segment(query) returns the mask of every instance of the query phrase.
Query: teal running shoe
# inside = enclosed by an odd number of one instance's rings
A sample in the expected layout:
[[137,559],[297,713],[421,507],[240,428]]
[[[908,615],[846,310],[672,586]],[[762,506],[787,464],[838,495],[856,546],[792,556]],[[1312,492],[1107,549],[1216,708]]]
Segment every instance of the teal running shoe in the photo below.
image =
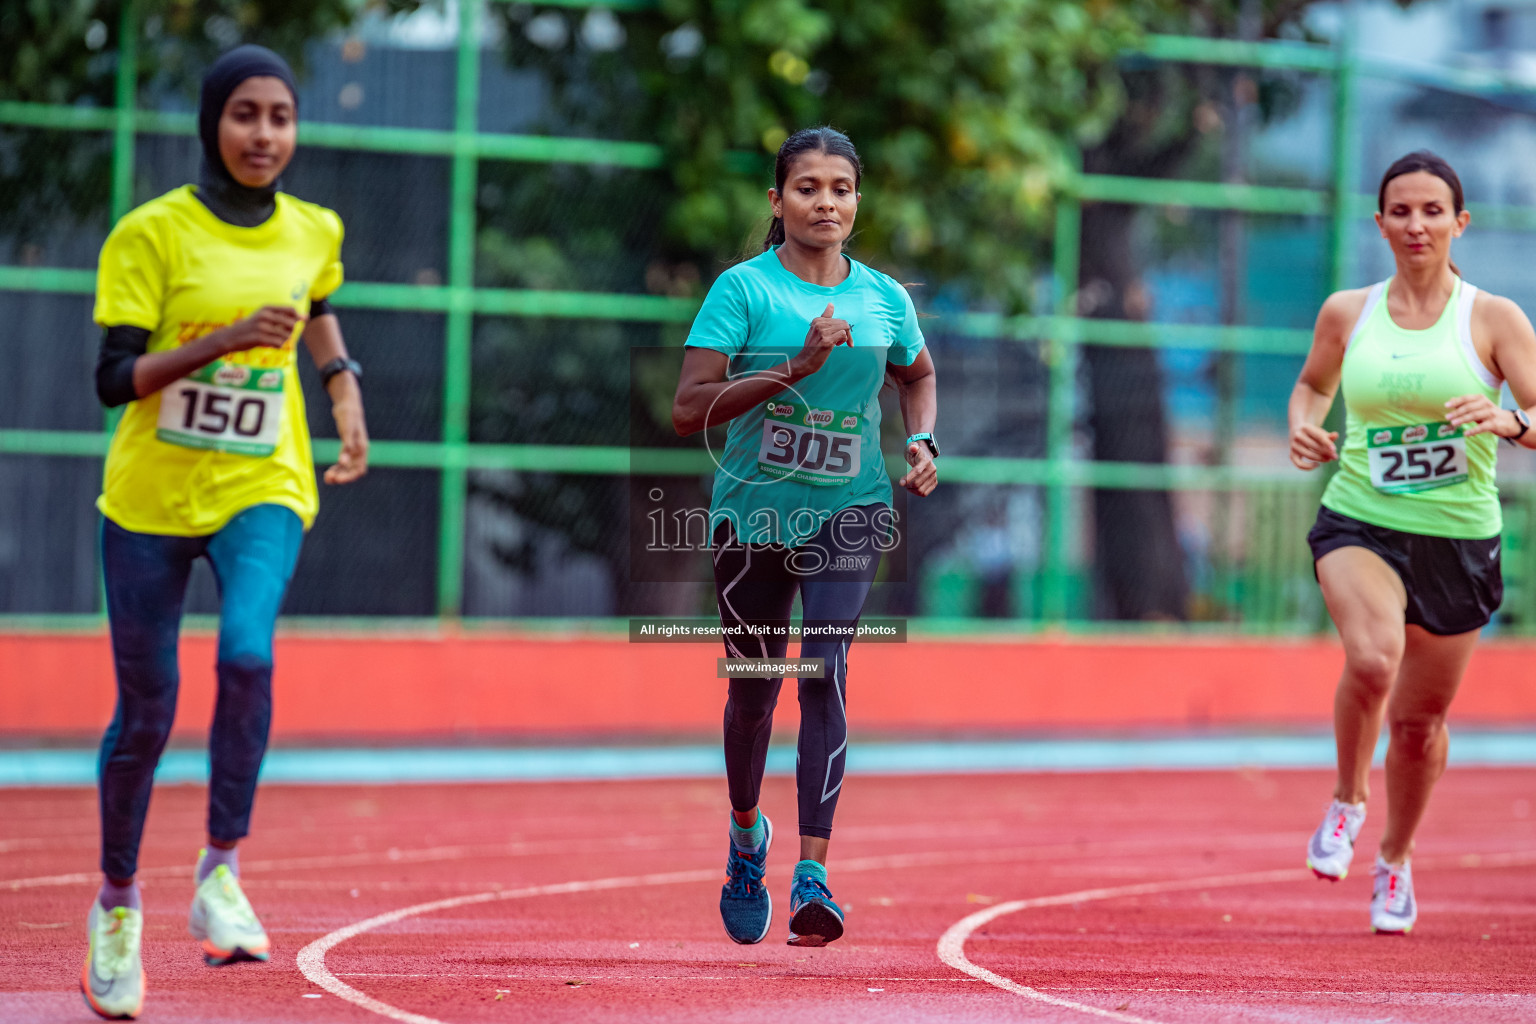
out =
[[791,913],[789,946],[820,947],[841,937],[844,931],[844,913],[834,900],[825,882],[811,874],[796,872],[791,887]]
[[773,834],[771,822],[760,812],[765,828],[765,836],[758,850],[749,853],[741,851],[733,841],[729,841],[726,880],[721,892],[720,911],[726,933],[737,944],[754,944],[762,941],[769,929],[772,917],[772,901],[764,880],[766,861]]

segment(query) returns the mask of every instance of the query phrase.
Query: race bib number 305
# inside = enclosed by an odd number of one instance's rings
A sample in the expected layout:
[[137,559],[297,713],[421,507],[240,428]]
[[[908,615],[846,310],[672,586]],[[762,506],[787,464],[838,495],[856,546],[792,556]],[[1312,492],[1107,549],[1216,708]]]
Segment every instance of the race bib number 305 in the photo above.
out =
[[1469,479],[1466,441],[1459,427],[1441,422],[1389,428],[1369,428],[1367,436],[1368,464],[1372,485],[1386,493],[1413,493],[1464,482]]
[[768,401],[766,409],[757,467],[767,476],[818,485],[840,485],[850,483],[859,473],[863,418],[858,413],[810,408],[796,402]]
[[215,450],[257,457],[270,456],[275,450],[280,434],[284,404],[284,374],[282,369],[253,367],[217,361],[163,389],[156,434],[159,440],[186,447]]

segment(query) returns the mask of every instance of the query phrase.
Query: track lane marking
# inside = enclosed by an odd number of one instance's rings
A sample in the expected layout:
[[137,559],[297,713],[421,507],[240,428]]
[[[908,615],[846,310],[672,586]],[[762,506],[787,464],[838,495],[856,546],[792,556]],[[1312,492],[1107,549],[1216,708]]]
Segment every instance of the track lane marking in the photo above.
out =
[[[1099,888],[1001,903],[969,915],[952,925],[940,938],[936,950],[939,959],[953,968],[1011,993],[1040,1003],[1129,1024],[1162,1024],[1152,1020],[1116,1010],[1109,1010],[1050,995],[1041,990],[1027,986],[975,964],[965,956],[964,943],[978,928],[999,918],[1022,910],[1075,904],[1117,898],[1274,882],[1310,880],[1313,876],[1309,869],[1277,869],[1265,871]],[[1528,865],[1536,862],[1536,851],[1517,851],[1498,854],[1473,854],[1456,857],[1424,858],[1417,863],[1424,869],[1478,869]]]
[[[657,981],[680,982],[713,981],[739,983],[745,980],[756,982],[794,982],[798,981],[868,983],[976,984],[984,979],[968,976],[921,977],[907,976],[874,977],[748,973],[744,971],[733,975],[714,975],[586,974],[591,982],[631,981],[643,983]],[[1035,987],[1041,992],[1128,994],[1192,994],[1234,996],[1323,996],[1367,999],[1402,998],[1406,994],[1401,990],[1334,990],[1216,989],[1162,986],[1144,987],[1118,987],[1051,985]],[[334,972],[337,978],[448,979],[456,978],[511,981],[564,981],[571,977],[570,972],[554,974],[437,972]],[[1414,990],[1412,997],[1446,997],[1530,999],[1531,993],[1523,991],[1499,991],[1483,992]]]
[[[510,856],[554,855],[575,850],[675,849],[682,844],[704,849],[703,841],[694,842],[692,837],[662,836],[652,838],[615,840],[583,839],[493,844],[470,844],[412,849],[391,849],[343,854],[245,861],[241,872],[379,866],[400,863],[426,863]],[[1076,858],[1125,852],[1141,852],[1160,846],[1178,846],[1187,840],[1150,838],[1078,844],[1065,843],[993,848],[978,852],[982,855],[992,853],[1008,861],[1040,859],[1066,855]],[[98,885],[102,876],[95,870],[34,877],[0,880],[0,892],[69,885]],[[1260,849],[1294,840],[1293,832],[1228,837],[1219,850]],[[158,878],[191,877],[193,864],[141,868],[139,877]],[[920,866],[921,860],[895,866]],[[840,868],[853,861],[839,861]],[[890,858],[875,858],[885,864]],[[953,856],[948,851],[939,857]],[[709,837],[710,845],[718,837]]]
[[[397,1008],[346,984],[325,965],[326,954],[342,942],[380,927],[423,914],[502,900],[716,880],[722,875],[717,868],[690,871],[606,878],[478,893],[425,902],[371,917],[330,933],[306,945],[298,954],[297,965],[308,980],[343,1000],[402,1024],[447,1024],[441,1020]],[[1051,845],[991,850],[946,851],[853,858],[837,862],[838,872],[870,871],[969,863],[1010,862],[1063,853],[1082,854],[1084,847],[1078,844]],[[1158,1024],[1154,1022],[1036,993],[1040,999],[1131,1024]],[[975,916],[998,916],[1002,908],[1072,902],[1077,893],[993,906]],[[1148,883],[1089,891],[1100,899],[1156,890],[1171,883]],[[978,968],[964,972],[1006,989],[1012,982]],[[1301,869],[1285,869],[1257,874],[1260,879],[1275,876],[1290,878],[1310,877],[1310,873]],[[1484,855],[1480,866],[1503,866],[1493,862],[1501,856],[1526,856],[1536,862],[1536,853],[1528,855]],[[1207,879],[1195,879],[1177,883],[1189,889],[1211,884]],[[1106,847],[1132,845],[1145,850],[1146,844],[1128,840],[1102,844]],[[1237,845],[1260,838],[1268,843],[1269,837],[1238,837]],[[1222,877],[1250,879],[1255,875],[1243,875]]]
[[[574,851],[606,848],[620,851],[673,848],[678,844],[674,838],[662,836],[651,839],[595,840],[570,840],[489,844],[471,844],[411,849],[390,848],[382,851],[361,851],[357,853],[246,861],[242,866],[242,872],[380,866],[508,857],[555,855]],[[0,891],[15,891],[34,888],[83,884],[99,885],[100,872],[90,871],[0,881]],[[141,877],[168,877],[191,876],[193,864],[144,868],[137,873]]]
[[979,928],[1003,916],[1027,909],[1075,904],[1113,898],[1239,885],[1262,882],[1301,880],[1312,876],[1306,869],[1279,869],[1270,871],[1093,889],[1001,903],[970,915],[953,924],[941,937],[937,945],[937,954],[940,960],[953,968],[1014,994],[1043,1004],[1129,1024],[1160,1024],[1156,1021],[1120,1011],[1105,1009],[1059,997],[1019,983],[973,963],[964,955],[965,940]]
[[446,1024],[438,1019],[400,1009],[359,991],[333,975],[325,964],[326,954],[338,944],[373,929],[411,917],[442,910],[504,900],[659,885],[705,882],[721,877],[718,869],[698,869],[690,871],[619,877],[551,884],[497,892],[487,892],[418,904],[375,916],[334,931],[306,945],[297,955],[297,966],[308,980],[343,1000],[402,1024]]
[[[733,975],[625,975],[589,974],[590,981],[683,981],[721,981],[739,983],[744,980],[759,981],[845,981],[856,984],[871,982],[891,983],[908,982],[962,984],[974,984],[978,979],[951,975],[944,977],[862,977],[854,976],[798,975],[748,973],[744,972]],[[425,979],[470,978],[489,980],[534,981],[559,981],[571,978],[571,973],[547,974],[489,974],[433,972],[340,972],[334,975],[339,978],[402,978]]]
[[[343,1000],[402,1024],[447,1024],[441,1020],[394,1007],[343,982],[325,966],[326,953],[344,941],[380,927],[412,917],[443,910],[504,900],[662,885],[718,881],[722,876],[721,870],[712,868],[677,872],[604,878],[480,893],[425,902],[371,917],[327,934],[303,947],[296,958],[298,968],[308,980]],[[1082,847],[1076,844],[1060,844],[1045,848],[1037,846],[998,850],[949,851],[854,858],[837,862],[838,872],[851,872],[953,864],[1019,861],[1048,848],[1053,854],[1063,852],[1081,853]]]

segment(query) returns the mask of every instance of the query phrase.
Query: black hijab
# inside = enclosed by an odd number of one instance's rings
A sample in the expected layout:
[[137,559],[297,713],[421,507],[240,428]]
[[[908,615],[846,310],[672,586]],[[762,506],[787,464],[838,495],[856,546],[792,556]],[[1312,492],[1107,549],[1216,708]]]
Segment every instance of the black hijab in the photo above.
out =
[[229,97],[242,82],[252,77],[277,77],[287,85],[297,110],[297,91],[292,71],[282,57],[267,48],[255,45],[242,45],[223,54],[207,71],[202,83],[198,115],[198,132],[204,155],[196,196],[220,219],[240,227],[255,227],[266,221],[275,211],[275,196],[280,186],[279,178],[264,187],[254,188],[243,185],[233,178],[224,163],[219,149],[218,126]]

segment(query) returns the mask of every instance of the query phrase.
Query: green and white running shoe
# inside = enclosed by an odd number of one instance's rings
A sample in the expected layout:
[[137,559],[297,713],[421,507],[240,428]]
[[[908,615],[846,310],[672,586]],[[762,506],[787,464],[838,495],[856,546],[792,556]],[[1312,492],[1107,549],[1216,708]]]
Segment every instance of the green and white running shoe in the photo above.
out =
[[266,961],[270,955],[268,938],[240,886],[238,878],[226,865],[221,864],[198,884],[190,909],[188,930],[193,937],[201,940],[206,963],[211,966],[221,966],[245,960]]
[[141,959],[141,944],[143,929],[143,911],[120,907],[108,911],[96,900],[88,915],[89,948],[80,978],[81,992],[89,1007],[99,1016],[109,1019],[134,1019],[142,1010],[146,985]]

